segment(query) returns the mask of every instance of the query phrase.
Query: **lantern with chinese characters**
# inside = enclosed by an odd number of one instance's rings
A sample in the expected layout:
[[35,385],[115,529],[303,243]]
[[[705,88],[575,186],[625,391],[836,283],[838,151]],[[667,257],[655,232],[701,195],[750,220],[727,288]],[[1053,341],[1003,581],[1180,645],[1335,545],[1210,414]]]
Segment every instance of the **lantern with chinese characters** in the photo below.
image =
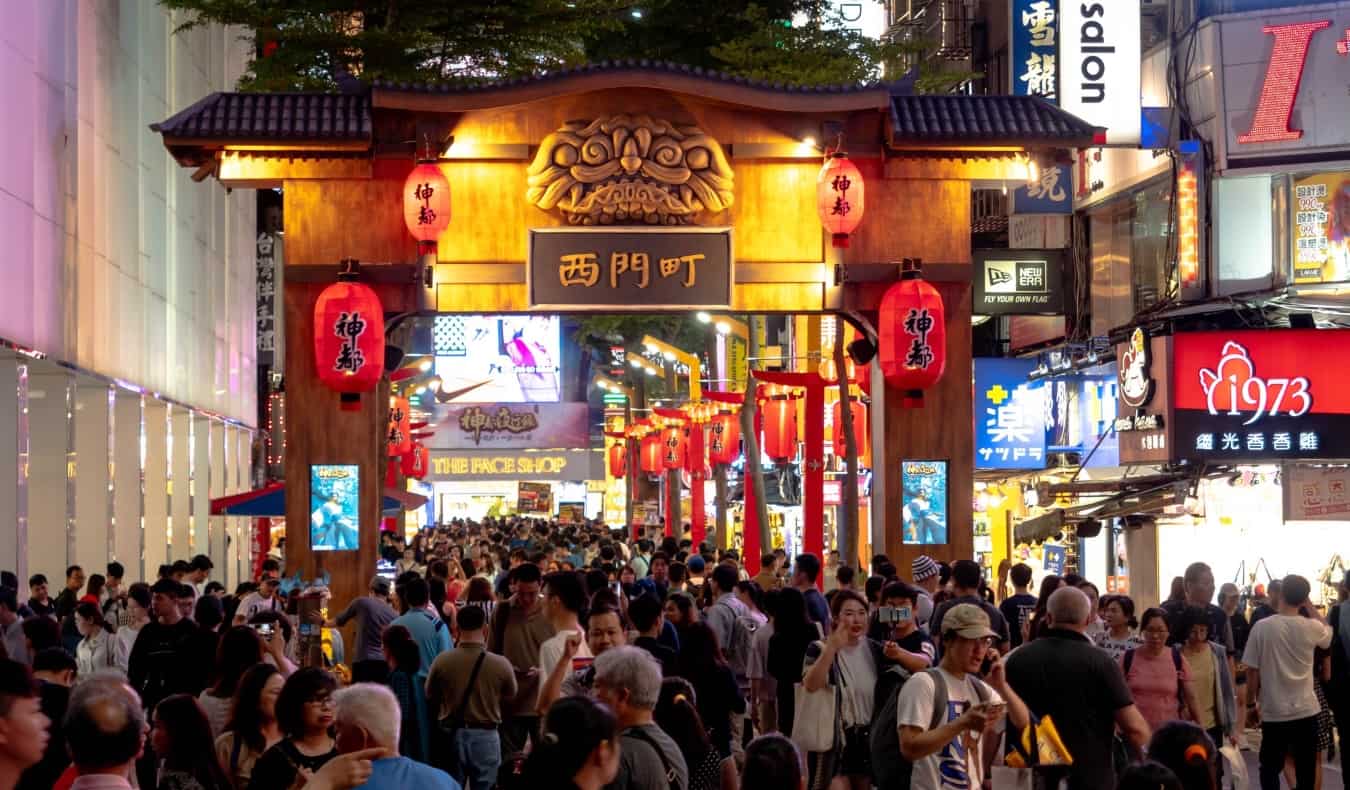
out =
[[785,397],[775,397],[762,402],[761,409],[763,420],[764,453],[776,462],[783,463],[795,458],[797,449],[797,412],[795,400]]
[[627,450],[625,445],[622,441],[617,441],[610,445],[608,452],[608,467],[610,476],[614,478],[625,478],[627,470]]
[[732,464],[739,455],[740,435],[740,424],[738,415],[727,413],[720,413],[712,420],[709,427],[709,460],[714,464]]
[[680,469],[684,467],[687,450],[687,439],[685,428],[681,425],[673,425],[665,428],[661,431],[662,457],[662,464],[664,469]]
[[387,454],[392,457],[404,456],[410,453],[412,449],[412,443],[410,426],[410,407],[407,399],[398,397],[391,397],[389,405],[388,422]]
[[408,453],[404,454],[402,458],[402,470],[405,477],[420,480],[424,478],[428,470],[429,462],[429,449],[418,442],[413,442]]
[[643,473],[656,474],[663,472],[662,458],[663,450],[660,432],[654,432],[642,437],[640,444],[640,468]]
[[316,301],[314,311],[314,341],[316,373],[323,384],[341,394],[341,407],[345,410],[355,410],[360,408],[360,394],[374,390],[384,373],[385,341],[384,313],[378,297],[372,289],[343,275],[344,279],[325,288]]
[[[860,458],[866,455],[866,451],[868,431],[866,406],[856,400],[850,400],[850,407],[853,423],[853,431],[856,441],[858,454]],[[836,457],[845,458],[846,452],[843,418],[842,401],[835,401],[833,408],[833,452]]]
[[835,152],[829,156],[818,174],[817,183],[817,206],[819,218],[827,231],[831,233],[833,247],[848,247],[849,235],[860,225],[864,212],[864,183],[861,173],[845,153]]
[[435,252],[435,245],[439,236],[448,226],[451,214],[450,185],[439,166],[430,162],[423,162],[415,167],[405,181],[403,192],[403,203],[405,223],[409,231],[419,241],[419,254]]
[[891,286],[883,296],[879,310],[878,353],[880,366],[887,383],[901,390],[902,404],[907,407],[922,407],[923,390],[932,387],[940,378],[945,369],[946,355],[945,310],[941,296],[933,286],[920,278],[916,269],[903,272],[900,280]]

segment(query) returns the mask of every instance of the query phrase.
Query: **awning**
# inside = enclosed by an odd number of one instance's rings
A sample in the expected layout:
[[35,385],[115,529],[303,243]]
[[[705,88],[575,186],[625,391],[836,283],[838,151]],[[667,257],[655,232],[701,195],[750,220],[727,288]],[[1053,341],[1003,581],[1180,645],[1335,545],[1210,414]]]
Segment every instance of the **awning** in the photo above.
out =
[[[244,493],[227,496],[211,500],[211,514],[216,515],[261,518],[282,518],[285,514],[285,483],[275,483]],[[406,510],[413,510],[424,506],[428,500],[422,495],[385,486],[382,511],[385,516],[395,515]]]

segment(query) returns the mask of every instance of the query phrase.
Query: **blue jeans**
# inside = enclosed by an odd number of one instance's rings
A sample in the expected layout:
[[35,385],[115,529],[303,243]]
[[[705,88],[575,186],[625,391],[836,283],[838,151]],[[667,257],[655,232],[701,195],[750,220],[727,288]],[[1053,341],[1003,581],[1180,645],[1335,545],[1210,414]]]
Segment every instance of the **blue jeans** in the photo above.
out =
[[501,761],[501,746],[498,731],[494,730],[461,728],[457,731],[455,744],[459,774],[455,778],[468,790],[491,790],[496,784]]

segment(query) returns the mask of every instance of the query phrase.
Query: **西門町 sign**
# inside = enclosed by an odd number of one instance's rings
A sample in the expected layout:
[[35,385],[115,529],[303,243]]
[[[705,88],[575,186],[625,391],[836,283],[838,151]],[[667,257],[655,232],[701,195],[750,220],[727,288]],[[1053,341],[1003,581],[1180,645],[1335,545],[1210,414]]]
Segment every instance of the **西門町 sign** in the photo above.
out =
[[1017,315],[1060,314],[1064,312],[1063,250],[988,250],[975,253],[975,281],[973,291],[973,312],[978,315]]
[[671,228],[615,227],[538,229],[530,230],[527,281],[531,307],[629,310],[702,307],[709,308],[730,307],[733,280],[731,228]]

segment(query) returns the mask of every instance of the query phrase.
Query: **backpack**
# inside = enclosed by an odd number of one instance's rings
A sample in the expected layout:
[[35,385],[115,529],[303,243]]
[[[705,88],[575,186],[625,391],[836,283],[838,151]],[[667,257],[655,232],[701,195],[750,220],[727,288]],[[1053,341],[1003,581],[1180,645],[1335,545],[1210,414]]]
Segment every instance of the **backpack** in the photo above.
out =
[[[899,740],[898,715],[898,696],[909,675],[894,671],[886,671],[878,681],[878,695],[885,694],[884,702],[876,706],[870,729],[870,748],[875,785],[879,790],[908,790],[911,786],[913,765],[902,756]],[[937,668],[929,668],[923,672],[932,677],[934,684],[934,697],[933,712],[928,730],[936,729],[944,723],[948,706],[948,688]],[[979,704],[989,700],[989,689],[983,681],[972,677]]]
[[[1172,645],[1170,649],[1177,676],[1177,696],[1179,708],[1185,703],[1185,693],[1181,650],[1178,645]],[[1127,682],[1136,649],[1132,648],[1125,652],[1122,659],[1123,674]]]
[[747,614],[740,614],[732,607],[724,601],[720,601],[714,606],[721,606],[731,610],[733,617],[731,637],[728,645],[724,646],[724,651],[728,664],[739,680],[748,677],[754,648],[755,635],[761,623]]

